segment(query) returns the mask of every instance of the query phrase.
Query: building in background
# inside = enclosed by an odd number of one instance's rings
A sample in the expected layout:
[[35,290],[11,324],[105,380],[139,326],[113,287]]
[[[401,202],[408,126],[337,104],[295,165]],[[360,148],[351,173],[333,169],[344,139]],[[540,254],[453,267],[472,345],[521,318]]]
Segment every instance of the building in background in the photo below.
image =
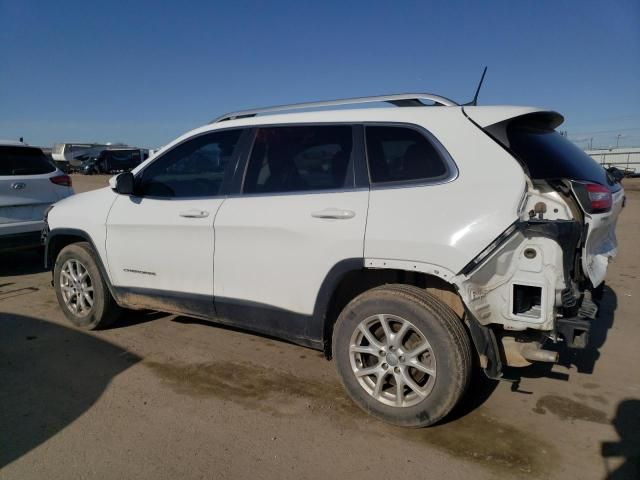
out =
[[585,150],[585,152],[605,168],[613,166],[628,173],[640,174],[640,148],[622,147],[618,148]]

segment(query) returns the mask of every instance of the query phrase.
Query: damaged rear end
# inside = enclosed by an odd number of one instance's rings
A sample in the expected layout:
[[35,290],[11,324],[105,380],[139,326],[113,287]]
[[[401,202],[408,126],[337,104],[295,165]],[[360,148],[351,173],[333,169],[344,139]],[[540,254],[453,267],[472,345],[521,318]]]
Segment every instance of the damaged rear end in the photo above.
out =
[[493,377],[501,376],[502,365],[526,366],[535,361],[556,362],[559,354],[544,348],[545,343],[563,341],[570,348],[585,348],[588,344],[590,327],[597,314],[596,298],[601,291],[608,263],[616,254],[616,222],[624,201],[624,190],[601,166],[554,129],[564,121],[559,113],[532,109],[511,111],[486,107],[465,107],[466,116],[520,163],[528,178],[516,221],[462,270],[455,280],[469,315],[476,320],[472,332],[487,373]]

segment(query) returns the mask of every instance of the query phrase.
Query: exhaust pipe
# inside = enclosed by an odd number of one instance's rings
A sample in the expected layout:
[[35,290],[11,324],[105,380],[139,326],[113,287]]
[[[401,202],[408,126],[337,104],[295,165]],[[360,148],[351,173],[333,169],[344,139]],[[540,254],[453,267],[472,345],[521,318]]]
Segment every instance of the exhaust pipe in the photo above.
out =
[[522,356],[526,359],[530,361],[557,363],[559,356],[557,352],[546,350],[540,348],[539,344],[535,343],[530,343],[522,346],[521,351]]

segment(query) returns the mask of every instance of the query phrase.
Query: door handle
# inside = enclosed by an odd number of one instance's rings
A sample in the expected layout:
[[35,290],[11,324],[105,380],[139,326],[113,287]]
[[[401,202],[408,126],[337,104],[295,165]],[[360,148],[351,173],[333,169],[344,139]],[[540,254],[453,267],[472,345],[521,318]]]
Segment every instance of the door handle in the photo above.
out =
[[179,213],[180,217],[191,218],[204,218],[209,216],[209,212],[207,211],[195,209],[191,209],[191,210],[184,211]]
[[313,218],[335,219],[349,219],[355,217],[355,212],[351,210],[342,209],[334,208],[328,208],[323,210],[310,213]]

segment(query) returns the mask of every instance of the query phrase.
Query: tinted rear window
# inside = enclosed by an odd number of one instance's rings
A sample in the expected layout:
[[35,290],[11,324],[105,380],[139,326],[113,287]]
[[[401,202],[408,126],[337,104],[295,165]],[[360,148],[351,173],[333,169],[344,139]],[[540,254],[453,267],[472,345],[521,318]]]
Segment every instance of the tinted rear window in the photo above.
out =
[[51,173],[55,170],[55,167],[39,148],[23,147],[0,146],[0,175],[8,176],[9,175],[31,175]]
[[442,157],[438,151],[425,136],[412,128],[392,126],[366,126],[366,138],[367,156],[371,182],[377,184],[398,182],[433,181],[444,179],[448,176],[448,170]]
[[598,163],[570,141],[554,130],[514,125],[507,130],[510,147],[526,165],[532,179],[555,179],[562,178],[594,182],[604,185],[613,185],[606,172]]

